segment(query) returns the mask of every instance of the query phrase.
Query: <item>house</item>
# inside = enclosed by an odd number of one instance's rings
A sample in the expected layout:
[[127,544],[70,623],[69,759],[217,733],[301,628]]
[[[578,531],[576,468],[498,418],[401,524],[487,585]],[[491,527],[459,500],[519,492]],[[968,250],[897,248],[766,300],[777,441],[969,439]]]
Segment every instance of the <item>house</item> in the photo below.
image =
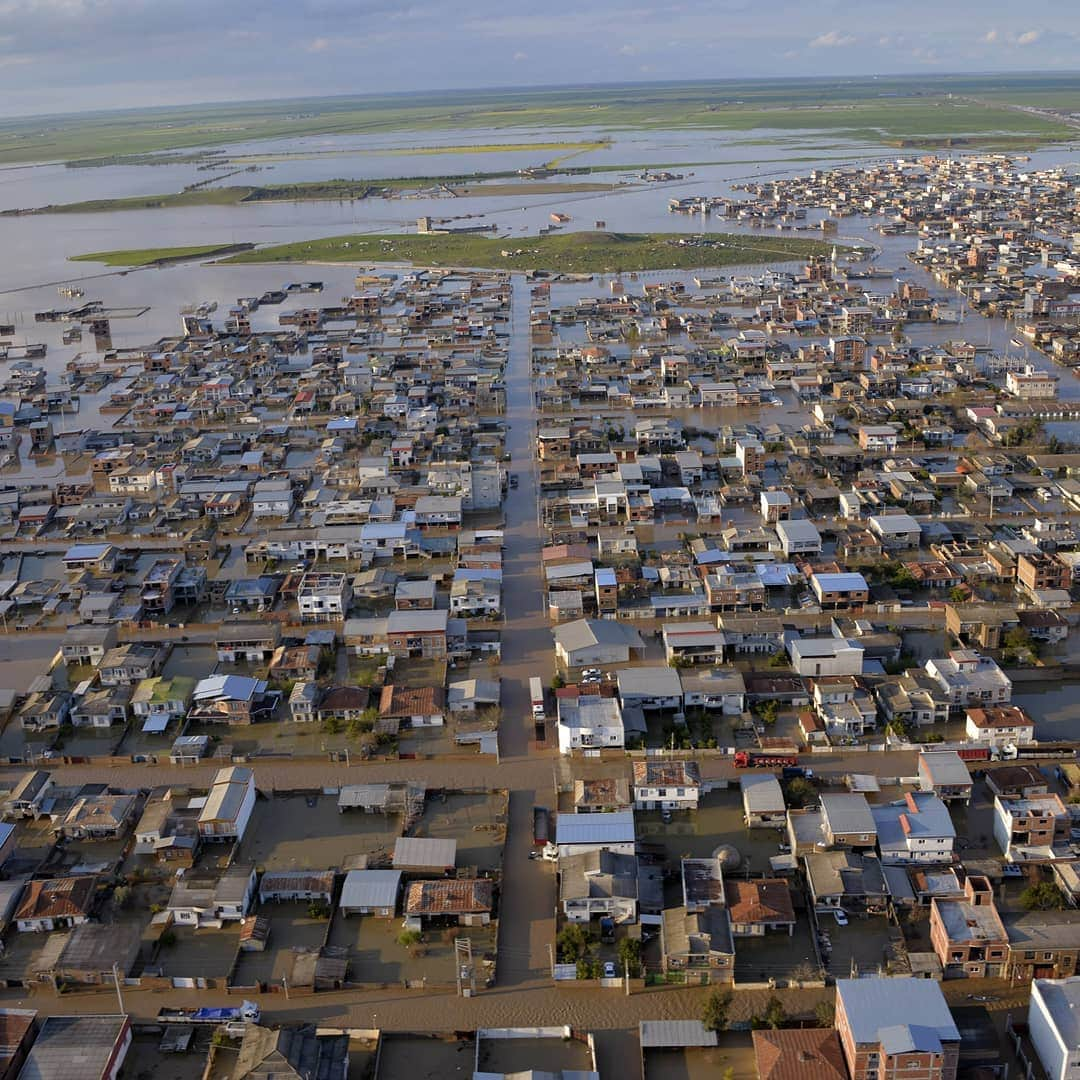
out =
[[98,676],[101,684],[107,686],[130,685],[155,676],[159,673],[167,657],[167,649],[155,643],[127,643],[113,647],[103,656],[98,669]]
[[683,695],[680,672],[667,666],[649,666],[637,667],[620,669],[616,674],[619,697],[623,707],[637,707],[646,711],[661,710],[678,711],[683,707]]
[[583,852],[609,850],[624,854],[635,854],[636,843],[633,810],[598,813],[559,814],[556,820],[556,840],[560,859]]
[[54,691],[31,692],[17,714],[20,725],[25,731],[40,731],[61,728],[68,720],[73,699],[70,693]]
[[617,810],[628,810],[632,806],[629,781],[623,777],[611,777],[609,778],[575,779],[573,790],[573,805],[575,814],[602,813]]
[[994,902],[993,888],[987,878],[970,874],[965,880],[963,898],[932,897],[930,915],[930,940],[946,978],[1000,978],[1005,971],[1009,946],[1008,937]]
[[493,882],[488,879],[459,878],[451,880],[428,880],[411,882],[405,890],[404,910],[407,920],[419,920],[421,927],[434,921],[436,925],[455,924],[462,926],[486,926],[490,923],[493,901]]
[[498,679],[483,679],[469,678],[448,683],[447,692],[447,711],[456,716],[469,716],[488,709],[497,709],[501,699],[501,687]]
[[825,676],[862,675],[864,651],[862,646],[841,637],[804,637],[793,636],[787,644],[793,670],[799,675],[815,677]]
[[134,814],[137,796],[130,794],[104,794],[78,797],[56,828],[57,835],[69,840],[95,840],[116,839],[123,833]]
[[822,851],[818,850],[803,855],[808,890],[815,908],[818,912],[836,909],[877,913],[886,911],[889,899],[889,892],[881,862],[875,855],[858,853],[850,850]]
[[402,872],[398,870],[382,869],[351,870],[346,874],[339,900],[339,908],[344,916],[357,915],[367,915],[384,918],[392,918],[395,913],[401,886]]
[[287,871],[266,871],[259,882],[258,895],[260,904],[271,902],[321,902],[329,908],[333,897],[335,878],[335,871],[291,870]]
[[888,865],[951,863],[956,834],[948,809],[943,801],[932,792],[907,792],[904,799],[890,804],[873,806],[872,811],[878,837],[878,847],[882,863]]
[[921,529],[917,520],[907,513],[889,513],[881,515],[871,515],[868,519],[869,531],[879,540],[884,550],[892,551],[916,548],[920,545]]
[[252,724],[265,709],[268,686],[267,681],[239,675],[212,675],[197,682],[192,692],[192,705],[189,718],[206,723],[225,723],[231,726]]
[[348,612],[352,597],[351,579],[343,573],[309,571],[304,576],[297,593],[297,601],[301,622],[344,620]]
[[1077,920],[1075,911],[1033,911],[1014,914],[1010,912],[1002,915],[1009,939],[1009,959],[1006,977],[1011,980],[1028,982],[1034,979],[1061,979],[1080,974],[1080,924]]
[[117,549],[112,544],[102,543],[100,544],[79,544],[68,549],[63,556],[64,570],[70,574],[86,572],[99,576],[112,574],[115,569],[119,556]]
[[[318,698],[312,718],[320,723],[334,722],[341,724],[347,724],[363,719],[370,705],[371,693],[367,687],[346,685],[329,687]],[[313,690],[317,692],[317,687],[312,686]]]
[[943,801],[958,801],[966,803],[970,801],[973,783],[967,764],[956,751],[920,752],[918,763],[919,786],[923,792],[935,792]]
[[707,622],[664,623],[662,630],[662,637],[667,663],[719,664],[723,662],[728,639],[726,632]]
[[27,883],[13,917],[17,930],[21,932],[51,932],[58,929],[70,928],[88,921],[98,879],[92,875],[80,875],[61,878],[33,879]]
[[839,794],[823,794],[820,799],[824,836],[829,846],[835,848],[865,849],[875,847],[877,842],[877,831],[874,817],[864,794],[854,792]]
[[770,773],[746,773],[739,778],[744,811],[744,822],[747,828],[783,828],[787,820],[786,808],[782,790],[776,776]]
[[704,670],[683,671],[679,673],[683,689],[683,699],[685,708],[700,708],[719,711],[725,716],[739,716],[746,710],[746,687],[742,672],[735,667]]
[[790,1080],[794,1077],[804,1080],[849,1080],[842,1047],[837,1032],[831,1028],[821,1029],[795,1029],[760,1030],[752,1032],[753,1045],[759,1080]]
[[218,926],[225,922],[242,920],[248,915],[256,892],[256,871],[254,866],[235,863],[219,874],[191,872],[177,879],[166,908],[176,923],[195,927]]
[[206,735],[198,735],[188,736],[178,736],[173,742],[170,748],[169,759],[172,765],[191,765],[198,764],[208,753],[211,739]]
[[130,1018],[126,1015],[52,1015],[44,1019],[19,1075],[20,1080],[70,1080],[76,1076],[81,1080],[115,1080],[120,1074],[132,1041]]
[[577,750],[608,748],[622,748],[625,744],[625,731],[622,710],[617,700],[596,695],[582,695],[576,698],[557,697],[558,710],[557,727],[560,754],[570,754]]
[[127,718],[129,706],[132,700],[132,690],[126,686],[115,686],[89,690],[80,697],[76,697],[70,711],[70,720],[73,727],[107,728],[115,724],[124,722]]
[[969,739],[997,747],[1024,745],[1034,741],[1034,721],[1022,708],[1015,706],[992,706],[985,708],[966,708],[965,733]]
[[256,795],[254,773],[251,769],[239,766],[232,766],[218,770],[198,819],[198,833],[204,840],[219,841],[242,840],[254,807]]
[[1028,860],[1045,861],[1055,858],[1055,849],[1068,849],[1072,820],[1064,801],[1055,793],[1024,797],[1009,797],[995,796],[993,806],[994,810],[993,831],[995,839],[1008,862],[1023,862]]
[[99,666],[106,654],[117,645],[117,627],[113,624],[100,626],[96,625],[82,624],[69,628],[61,645],[61,651],[64,662],[68,664]]
[[644,653],[645,645],[638,631],[621,622],[610,620],[584,619],[559,625],[554,630],[556,656],[562,667],[571,668],[593,665],[611,665],[624,664]]
[[620,854],[606,849],[572,855],[559,860],[559,896],[566,919],[576,922],[587,922],[595,916],[611,916],[616,923],[633,923],[637,921],[638,905],[638,860],[634,855]]
[[0,1009],[0,1080],[16,1080],[25,1061],[37,1031],[36,1019],[37,1015],[36,1010],[12,1008]]
[[382,687],[379,706],[379,719],[392,719],[407,727],[440,727],[444,725],[445,710],[445,696],[441,687],[430,687],[414,688],[393,684]]
[[985,780],[990,794],[1006,797],[1028,798],[1034,796],[1046,795],[1049,790],[1048,777],[1035,765],[1019,765],[1015,764],[997,767],[986,771]]
[[259,664],[269,661],[280,643],[280,627],[274,623],[239,622],[226,624],[216,633],[215,644],[218,662],[231,663],[243,662]]
[[945,607],[947,630],[957,641],[965,645],[990,649],[1001,649],[1006,632],[1019,625],[1019,616],[1015,607],[1003,604],[969,603],[959,604],[947,603]]
[[112,984],[116,976],[127,977],[133,968],[141,950],[142,938],[141,929],[127,920],[107,924],[90,922],[80,924],[72,929],[51,970],[53,977],[66,983],[98,986]]
[[724,882],[725,900],[730,920],[732,936],[737,937],[762,936],[771,931],[784,931],[793,936],[796,919],[791,893],[786,881],[778,878],[768,879],[746,880],[730,879]]
[[885,1080],[898,1075],[917,1076],[922,1080],[955,1080],[959,1058],[960,1035],[938,982],[929,979],[872,977],[836,980],[836,1024],[849,1074],[855,1080]]
[[820,534],[812,521],[805,519],[796,519],[792,520],[780,520],[775,526],[782,552],[787,559],[797,556],[812,557],[819,555],[822,549],[822,542]]
[[394,869],[412,873],[439,874],[448,874],[456,867],[457,841],[451,838],[421,837],[403,837],[395,839],[392,863]]
[[135,716],[145,721],[158,720],[162,731],[172,721],[181,719],[186,715],[195,690],[196,680],[191,676],[176,675],[170,677],[160,676],[140,681],[135,687],[131,700],[132,710]]
[[396,610],[433,610],[436,606],[436,582],[429,578],[419,580],[404,580],[398,581],[394,590],[394,605]]
[[1032,981],[1027,1020],[1028,1035],[1048,1080],[1080,1080],[1080,975],[1056,980],[1036,978]]
[[707,974],[710,982],[731,983],[734,977],[734,947],[729,916],[721,895],[721,901],[690,912],[685,906],[665,907],[662,914],[661,933],[662,962],[664,971],[690,971]]
[[701,785],[698,763],[689,761],[655,762],[633,762],[633,786],[634,808],[644,810],[697,810]]
[[391,612],[386,620],[386,633],[389,652],[394,656],[430,659],[445,659],[448,652],[448,627],[449,613],[445,610],[406,610]]
[[297,1026],[272,1029],[255,1024],[245,1024],[242,1040],[231,1075],[235,1080],[347,1080],[349,1065],[349,1036],[345,1033],[320,1032],[314,1024],[306,1023]]
[[33,818],[44,812],[42,808],[55,782],[48,772],[40,770],[25,773],[15,785],[4,803],[4,813],[12,816]]
[[869,586],[862,574],[854,572],[840,573],[815,573],[810,576],[809,583],[816,600],[823,610],[833,610],[865,605],[869,600]]
[[925,662],[925,671],[937,682],[953,710],[959,711],[968,707],[985,707],[993,705],[1007,705],[1011,698],[1012,683],[994,660],[973,650],[964,649],[951,651],[947,657],[930,659]]

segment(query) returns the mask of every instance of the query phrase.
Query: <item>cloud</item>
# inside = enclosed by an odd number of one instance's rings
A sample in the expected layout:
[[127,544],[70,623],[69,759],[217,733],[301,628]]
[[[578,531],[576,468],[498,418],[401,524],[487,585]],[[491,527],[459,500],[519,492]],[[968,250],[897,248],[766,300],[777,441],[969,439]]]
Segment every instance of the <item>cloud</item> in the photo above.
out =
[[318,53],[327,51],[330,47],[331,43],[329,39],[324,37],[312,39],[306,47],[307,53]]
[[618,53],[623,56],[631,57],[637,55],[638,51],[639,51],[637,47],[629,44],[625,44],[618,49]]
[[847,47],[855,44],[857,40],[854,36],[833,30],[817,36],[808,43],[811,48],[838,48]]
[[522,51],[518,51],[513,54],[512,59],[515,61],[520,62],[526,60],[528,57],[528,53]]
[[1025,46],[1033,44],[1039,41],[1042,36],[1041,30],[1032,29],[1019,34],[1016,39],[1016,44],[1020,46]]
[[999,37],[999,32],[995,29],[991,29],[983,36],[982,41],[987,44],[992,44],[998,41]]

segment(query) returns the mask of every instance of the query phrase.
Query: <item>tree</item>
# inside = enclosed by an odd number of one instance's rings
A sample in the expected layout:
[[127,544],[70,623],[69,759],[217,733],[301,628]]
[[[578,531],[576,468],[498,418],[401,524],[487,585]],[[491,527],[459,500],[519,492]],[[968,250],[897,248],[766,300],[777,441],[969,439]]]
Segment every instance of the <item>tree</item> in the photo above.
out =
[[706,1030],[714,1032],[721,1032],[725,1030],[728,1024],[733,995],[730,991],[716,989],[704,1000],[702,1011],[702,1023]]
[[787,800],[791,806],[797,809],[817,800],[817,792],[812,782],[802,777],[795,777],[786,784],[786,794]]
[[1032,644],[1032,640],[1028,631],[1021,627],[1017,626],[1007,631],[1004,636],[1003,643],[1005,647],[1011,650],[1030,649]]
[[781,668],[788,667],[788,659],[785,652],[779,650],[771,654],[767,664],[771,668]]
[[831,1028],[835,1026],[836,1009],[833,1001],[819,1001],[814,1010],[815,1019],[819,1027],[824,1028]]
[[968,592],[963,586],[954,586],[949,591],[948,598],[954,604],[964,603],[968,597]]
[[408,948],[417,944],[421,941],[422,937],[421,932],[414,930],[404,930],[397,936],[397,943],[404,948]]
[[641,940],[636,938],[624,937],[618,942],[617,951],[619,966],[622,971],[628,971],[630,977],[635,978],[639,977],[641,972]]
[[777,996],[772,995],[766,1004],[765,1012],[762,1018],[764,1025],[774,1030],[784,1027],[788,1023],[789,1018],[783,1003]]
[[315,920],[324,920],[330,918],[330,910],[328,906],[321,901],[316,900],[309,903],[307,911],[309,918]]
[[1060,910],[1065,907],[1066,899],[1061,889],[1055,884],[1051,882],[1038,882],[1025,889],[1021,894],[1019,899],[1021,906],[1028,910]]
[[584,957],[590,944],[588,935],[581,925],[576,923],[568,923],[559,934],[557,938],[557,949],[559,954],[565,962],[576,962]]
[[120,884],[114,890],[112,896],[112,903],[119,911],[130,906],[132,899],[132,891],[131,887],[125,884]]

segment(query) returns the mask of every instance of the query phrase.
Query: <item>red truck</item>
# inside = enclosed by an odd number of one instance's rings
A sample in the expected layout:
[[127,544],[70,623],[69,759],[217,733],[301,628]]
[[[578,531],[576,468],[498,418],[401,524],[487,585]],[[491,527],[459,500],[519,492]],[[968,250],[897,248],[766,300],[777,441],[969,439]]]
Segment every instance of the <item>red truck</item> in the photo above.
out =
[[742,750],[736,752],[733,759],[736,768],[746,768],[750,767],[771,768],[793,767],[798,765],[798,756],[794,754],[779,754],[771,752],[749,751]]

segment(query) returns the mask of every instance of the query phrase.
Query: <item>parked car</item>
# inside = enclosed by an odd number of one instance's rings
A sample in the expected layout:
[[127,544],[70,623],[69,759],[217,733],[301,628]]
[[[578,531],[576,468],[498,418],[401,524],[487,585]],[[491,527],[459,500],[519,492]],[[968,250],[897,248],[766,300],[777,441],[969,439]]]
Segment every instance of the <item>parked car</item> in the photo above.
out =
[[838,926],[846,926],[850,923],[846,912],[842,909],[838,909],[833,913]]
[[606,978],[615,978],[617,975],[615,963],[611,961],[605,961],[603,967],[603,976]]

